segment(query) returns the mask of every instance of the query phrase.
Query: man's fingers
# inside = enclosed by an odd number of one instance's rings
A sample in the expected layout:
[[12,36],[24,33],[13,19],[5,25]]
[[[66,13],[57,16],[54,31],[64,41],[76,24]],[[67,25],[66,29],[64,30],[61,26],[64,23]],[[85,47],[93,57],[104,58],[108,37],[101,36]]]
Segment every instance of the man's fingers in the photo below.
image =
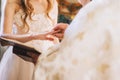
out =
[[63,39],[63,34],[59,33],[57,34],[55,34],[53,35],[61,39],[62,37]]
[[53,29],[54,30],[63,29],[67,29],[65,28],[69,25],[65,23],[59,23],[56,25],[55,26]]
[[58,31],[51,31],[51,33],[49,34],[53,35],[58,33],[62,33],[62,31],[60,30],[56,30]]

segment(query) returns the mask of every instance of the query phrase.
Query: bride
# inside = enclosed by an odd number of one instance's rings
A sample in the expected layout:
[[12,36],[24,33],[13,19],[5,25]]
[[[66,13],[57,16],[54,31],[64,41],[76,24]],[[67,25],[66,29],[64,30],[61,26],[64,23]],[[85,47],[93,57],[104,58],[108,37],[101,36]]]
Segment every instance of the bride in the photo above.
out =
[[[52,39],[56,39],[56,42],[46,40],[48,39],[46,38],[51,38],[51,36],[48,36],[48,32],[53,29],[53,24],[54,26],[57,22],[58,9],[58,5],[56,0],[3,0],[7,2],[5,2],[5,7],[2,14],[3,20],[1,31],[0,38],[2,37],[16,41],[26,45],[32,47],[42,53],[41,57],[42,56],[45,56],[49,50],[49,48],[56,44],[57,40],[58,42],[57,38],[53,37]],[[24,53],[24,51],[20,51],[18,48],[19,51],[16,51],[18,55],[14,54],[13,49],[14,51],[14,47],[10,46],[5,52],[0,63],[0,80],[33,80],[32,77],[33,79],[34,65],[36,65],[28,61],[27,60],[32,60],[29,58],[26,60],[26,56],[21,56],[21,54],[19,58],[19,53],[25,54]],[[23,57],[25,58],[24,60]],[[53,14],[54,12],[54,16]],[[27,51],[26,52],[27,54]]]
[[50,55],[46,58],[41,60],[37,65],[35,75],[35,80],[120,80],[120,30],[120,0],[94,0],[81,9],[76,17],[70,25],[65,32],[64,38],[58,50]]

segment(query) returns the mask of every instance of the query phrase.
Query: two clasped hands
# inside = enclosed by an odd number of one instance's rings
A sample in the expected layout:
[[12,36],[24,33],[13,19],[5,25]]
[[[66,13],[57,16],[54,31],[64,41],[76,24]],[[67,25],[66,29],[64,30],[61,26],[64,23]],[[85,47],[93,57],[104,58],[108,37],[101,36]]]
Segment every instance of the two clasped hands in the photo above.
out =
[[66,29],[68,26],[68,24],[64,23],[59,23],[56,25],[55,26],[52,31],[49,32],[45,34],[45,36],[47,40],[51,40],[54,41],[56,37],[57,38],[59,38],[57,39],[62,40],[63,36],[64,38],[64,33]]

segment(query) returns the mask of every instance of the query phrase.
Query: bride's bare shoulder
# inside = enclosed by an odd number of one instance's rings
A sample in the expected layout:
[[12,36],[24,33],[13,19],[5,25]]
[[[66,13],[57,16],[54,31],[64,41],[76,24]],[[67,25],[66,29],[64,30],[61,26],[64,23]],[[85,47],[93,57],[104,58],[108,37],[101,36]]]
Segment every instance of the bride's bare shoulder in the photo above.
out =
[[11,4],[16,3],[16,4],[20,3],[20,0],[7,0],[7,3],[13,3]]
[[7,0],[6,5],[6,6],[10,7],[9,6],[12,8],[17,10],[18,8],[19,10],[20,4],[20,0]]

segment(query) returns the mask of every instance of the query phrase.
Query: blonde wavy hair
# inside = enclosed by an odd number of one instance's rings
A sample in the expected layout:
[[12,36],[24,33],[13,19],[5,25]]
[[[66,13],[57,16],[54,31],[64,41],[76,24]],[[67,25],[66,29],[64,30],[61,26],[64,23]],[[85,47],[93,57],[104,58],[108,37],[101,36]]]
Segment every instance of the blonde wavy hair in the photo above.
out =
[[[25,30],[24,31],[26,34],[29,30],[29,26],[26,21],[27,16],[28,17],[32,20],[31,16],[34,10],[34,9],[31,3],[30,4],[30,0],[20,0],[20,4],[22,8],[23,12],[24,10],[25,15],[26,16],[22,17],[22,20],[24,24],[23,23],[23,28],[21,28]],[[51,19],[51,16],[50,18],[49,13],[53,6],[53,1],[51,0],[47,0],[48,5],[46,11],[46,15],[49,16],[47,17]]]

